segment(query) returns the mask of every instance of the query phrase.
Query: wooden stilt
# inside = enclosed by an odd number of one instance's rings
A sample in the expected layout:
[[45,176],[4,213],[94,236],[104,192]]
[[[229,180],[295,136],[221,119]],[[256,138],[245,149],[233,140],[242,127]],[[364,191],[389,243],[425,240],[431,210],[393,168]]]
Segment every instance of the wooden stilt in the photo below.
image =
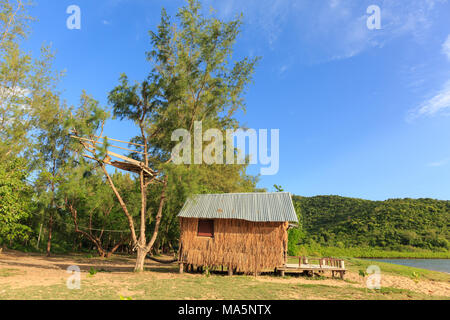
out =
[[228,269],[228,275],[231,276],[233,275],[233,271],[232,267],[229,266]]
[[179,273],[182,274],[183,274],[184,270],[184,265],[185,264],[181,263],[179,265]]

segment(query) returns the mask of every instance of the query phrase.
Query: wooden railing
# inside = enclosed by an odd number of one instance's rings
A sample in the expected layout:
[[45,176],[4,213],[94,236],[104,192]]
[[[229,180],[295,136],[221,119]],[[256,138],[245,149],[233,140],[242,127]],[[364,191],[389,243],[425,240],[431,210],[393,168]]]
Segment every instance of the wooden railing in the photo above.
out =
[[[335,258],[319,257],[310,257],[302,256],[298,257],[289,257],[298,259],[299,263],[299,265],[318,264],[320,267],[325,266],[333,267],[338,268],[345,269],[345,265],[344,260]],[[311,263],[313,262],[318,262],[316,263]]]

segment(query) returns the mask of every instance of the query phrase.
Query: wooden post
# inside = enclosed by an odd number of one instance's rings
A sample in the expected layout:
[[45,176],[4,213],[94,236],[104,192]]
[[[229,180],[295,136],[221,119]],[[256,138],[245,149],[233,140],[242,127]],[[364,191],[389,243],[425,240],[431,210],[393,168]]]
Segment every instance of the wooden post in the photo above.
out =
[[283,277],[285,276],[285,271],[283,270],[280,271],[280,276]]
[[41,222],[40,230],[37,242],[36,249],[39,249],[39,245],[41,237],[43,225]]
[[233,275],[233,270],[231,266],[228,266],[227,270],[228,268],[228,275],[231,276]]
[[183,274],[184,270],[184,264],[183,263],[179,263],[179,273],[182,274]]

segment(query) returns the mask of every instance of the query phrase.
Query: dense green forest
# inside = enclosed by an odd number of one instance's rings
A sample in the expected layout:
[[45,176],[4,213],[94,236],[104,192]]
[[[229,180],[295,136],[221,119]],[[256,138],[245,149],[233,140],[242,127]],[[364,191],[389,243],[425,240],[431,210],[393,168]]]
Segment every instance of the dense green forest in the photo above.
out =
[[[35,20],[29,14],[30,2],[18,0],[0,0],[0,245],[23,250],[35,250],[48,253],[83,251],[96,253],[103,257],[119,252],[133,253],[137,255],[135,270],[142,271],[145,256],[163,251],[175,253],[178,242],[178,212],[189,194],[211,193],[251,192],[256,190],[257,177],[246,174],[247,165],[190,165],[191,161],[176,162],[172,157],[172,150],[180,142],[173,139],[173,133],[181,128],[193,136],[196,122],[201,121],[203,130],[236,130],[241,126],[235,117],[237,112],[245,110],[244,92],[250,83],[259,57],[243,57],[239,60],[233,57],[234,47],[242,26],[242,16],[226,22],[204,14],[199,1],[190,0],[171,18],[163,8],[158,28],[149,31],[148,52],[142,52],[142,64],[149,74],[143,79],[129,79],[126,74],[117,75],[117,84],[104,93],[107,106],[102,105],[86,91],[80,92],[79,102],[65,101],[62,97],[61,78],[65,75],[54,67],[55,54],[50,45],[43,44],[40,54],[33,54],[24,49]],[[105,130],[113,119],[133,126],[131,142],[120,141],[119,129],[115,141],[105,136]],[[123,160],[134,168],[119,171],[113,167],[111,156]],[[207,156],[211,158],[221,152],[213,148],[204,148]],[[183,150],[183,160],[191,160],[191,155]],[[121,146],[114,146],[112,142],[126,142]]]
[[447,251],[450,247],[450,235],[449,231],[450,215],[450,201],[446,201],[430,199],[391,199],[384,201],[374,201],[336,196],[323,196],[309,197],[293,196],[295,207],[302,225],[302,231],[293,231],[290,247],[293,252],[298,252],[298,248],[294,246],[294,241],[305,247],[317,246],[343,248],[368,247],[399,251],[419,249],[439,251]]
[[[80,102],[72,105],[62,99],[59,87],[62,75],[53,65],[55,54],[50,46],[43,45],[39,55],[33,56],[23,48],[33,25],[26,2],[10,0],[0,0],[0,245],[27,251],[39,251],[49,254],[67,252],[87,252],[105,257],[117,252],[136,253],[143,260],[147,254],[172,253],[177,251],[179,233],[177,214],[189,195],[197,193],[225,193],[262,191],[257,189],[258,177],[247,175],[247,165],[192,165],[171,163],[171,152],[176,143],[170,139],[175,129],[186,128],[193,134],[193,122],[202,120],[204,129],[217,128],[223,131],[241,127],[234,114],[245,109],[244,93],[251,81],[258,58],[244,57],[240,60],[233,60],[233,48],[241,30],[242,16],[228,22],[203,16],[199,2],[191,0],[172,18],[163,9],[158,29],[150,32],[149,52],[143,52],[143,66],[150,70],[147,78],[140,82],[130,81],[125,74],[118,77],[117,85],[106,92],[108,106],[103,106],[86,92],[80,92]],[[427,199],[372,201],[331,196],[322,196],[310,198],[295,196],[294,202],[300,223],[299,228],[289,231],[289,253],[298,254],[304,248],[318,246],[341,248],[369,247],[390,250],[419,248],[425,250],[449,250],[450,202]],[[108,165],[111,144],[101,135],[112,118],[134,124],[136,135],[126,146],[132,152],[124,154],[154,172],[152,177],[145,176],[143,169],[139,174],[116,170]],[[137,263],[136,270],[143,270],[142,263]]]

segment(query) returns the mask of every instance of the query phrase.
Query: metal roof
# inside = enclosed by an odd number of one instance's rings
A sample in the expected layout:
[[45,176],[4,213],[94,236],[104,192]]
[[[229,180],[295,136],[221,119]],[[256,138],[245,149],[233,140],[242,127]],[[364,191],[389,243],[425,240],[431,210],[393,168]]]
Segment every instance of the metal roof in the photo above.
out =
[[278,193],[246,193],[224,194],[214,194],[196,195],[189,198],[183,207],[178,216],[188,218],[221,219],[238,219],[256,222],[298,222],[297,216],[292,201],[291,193],[285,192],[280,192]]

